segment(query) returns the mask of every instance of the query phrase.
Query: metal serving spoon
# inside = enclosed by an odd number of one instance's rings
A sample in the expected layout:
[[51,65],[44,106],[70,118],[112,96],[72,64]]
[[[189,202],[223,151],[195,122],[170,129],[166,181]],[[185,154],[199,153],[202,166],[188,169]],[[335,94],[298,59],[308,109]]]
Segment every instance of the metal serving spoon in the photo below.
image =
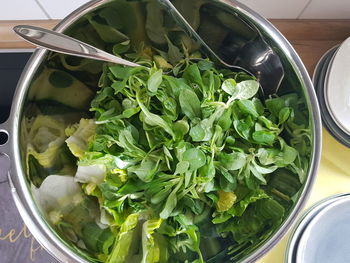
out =
[[192,27],[171,2],[170,0],[157,0],[166,12],[171,15],[174,20],[177,24],[179,26],[188,33],[188,35],[200,45],[202,49],[211,60],[228,68],[238,71],[243,71],[251,75],[256,77],[259,82],[264,95],[269,95],[277,92],[284,77],[284,70],[280,59],[270,46],[265,42],[258,29],[256,29],[257,37],[252,40],[247,42],[238,50],[238,54],[233,61],[234,65],[227,63],[222,59],[212,50]]
[[12,28],[16,33],[24,39],[33,44],[40,47],[46,48],[46,49],[60,53],[97,60],[115,63],[133,67],[141,66],[140,65],[121,58],[113,55],[76,39],[55,31],[33,26],[25,25],[19,25]]
[[[203,40],[173,5],[169,0],[157,0],[162,6],[172,17],[177,24],[189,34],[191,38],[201,45],[203,50],[209,58],[215,62],[233,70],[239,71],[243,71],[257,78],[262,88],[261,91],[266,95],[272,94],[276,93],[284,76],[283,67],[279,58],[273,51],[269,45],[260,37],[252,41],[246,43],[240,50],[239,55],[235,60],[235,65],[228,64],[219,57]],[[37,46],[42,47],[60,53],[103,61],[135,67],[140,65],[121,58],[108,53],[76,39],[54,31],[38,27],[25,25],[19,25],[13,28],[17,34],[29,42]]]

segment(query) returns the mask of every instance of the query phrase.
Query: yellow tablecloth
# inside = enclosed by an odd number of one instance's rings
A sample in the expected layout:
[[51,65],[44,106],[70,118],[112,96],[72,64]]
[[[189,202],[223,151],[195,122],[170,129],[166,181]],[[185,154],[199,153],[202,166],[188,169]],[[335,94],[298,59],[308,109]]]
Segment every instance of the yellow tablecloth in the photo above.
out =
[[[305,209],[322,199],[335,194],[350,192],[350,149],[337,142],[324,128],[323,133],[323,141],[322,158],[316,180],[309,199],[305,207]],[[289,232],[274,248],[256,263],[284,263],[284,255],[289,235]]]

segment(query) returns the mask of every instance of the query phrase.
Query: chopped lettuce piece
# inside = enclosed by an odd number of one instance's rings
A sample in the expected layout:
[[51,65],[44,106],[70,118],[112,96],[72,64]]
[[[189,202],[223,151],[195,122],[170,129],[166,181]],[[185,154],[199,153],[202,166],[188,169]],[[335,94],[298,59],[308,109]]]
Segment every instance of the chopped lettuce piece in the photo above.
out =
[[84,156],[84,158],[79,161],[77,165],[87,166],[96,164],[100,164],[111,170],[116,168],[123,169],[135,163],[128,160],[123,161],[120,157],[108,154],[104,154],[96,152],[87,152]]
[[159,228],[162,222],[162,219],[150,219],[143,223],[142,230],[142,243],[143,257],[141,263],[152,263],[159,262],[160,256],[160,250],[159,245],[155,240],[153,235],[155,230]]
[[129,248],[132,242],[134,229],[135,229],[139,221],[139,214],[130,214],[122,225],[113,249],[106,262],[109,263],[124,263],[129,253]]
[[106,167],[102,164],[96,164],[92,165],[86,166],[79,165],[75,176],[75,180],[78,182],[83,183],[93,183],[98,185],[99,184],[103,182],[106,171]]
[[50,168],[57,164],[55,162],[59,156],[58,152],[60,148],[64,143],[65,134],[64,133],[64,122],[58,119],[53,118],[49,116],[42,115],[38,115],[31,124],[29,128],[29,135],[28,133],[29,140],[27,148],[27,167],[29,167],[28,162],[30,155],[34,156],[37,161],[45,168]]
[[43,182],[39,188],[32,186],[32,190],[33,196],[39,206],[45,214],[47,214],[51,223],[55,224],[59,223],[62,218],[70,213],[77,206],[83,202],[84,198],[83,193],[79,184],[75,182],[74,177],[70,176],[53,175],[49,175]]
[[229,210],[237,200],[237,196],[232,192],[225,192],[221,190],[219,192],[218,190],[219,198],[219,199],[217,203],[217,211],[219,212],[223,212]]
[[[84,153],[87,149],[88,145],[88,143],[92,137],[95,133],[96,125],[94,120],[90,119],[83,119],[85,118],[81,119],[78,126],[74,125],[73,127],[69,127],[65,130],[67,135],[71,134],[71,135],[66,141],[67,144],[72,154],[80,159],[84,157]],[[73,130],[75,130],[73,134],[72,135]]]

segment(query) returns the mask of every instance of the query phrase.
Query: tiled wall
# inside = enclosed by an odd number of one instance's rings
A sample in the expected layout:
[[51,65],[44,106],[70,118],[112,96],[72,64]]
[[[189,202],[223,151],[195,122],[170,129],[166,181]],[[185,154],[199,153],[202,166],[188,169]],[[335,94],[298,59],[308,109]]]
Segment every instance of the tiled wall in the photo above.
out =
[[350,19],[350,0],[240,0],[240,1],[259,13],[267,18],[279,18],[284,19],[288,18],[293,19],[299,18],[306,19]]
[[64,17],[89,0],[0,0],[0,20],[15,20],[48,19],[60,19]]
[[[294,19],[298,18],[325,19],[350,19],[350,0],[239,0],[262,15],[268,18],[285,18]],[[19,20],[42,19],[61,19],[75,9],[84,3],[88,2],[88,0],[0,0],[0,20]],[[192,2],[196,0],[188,0]]]

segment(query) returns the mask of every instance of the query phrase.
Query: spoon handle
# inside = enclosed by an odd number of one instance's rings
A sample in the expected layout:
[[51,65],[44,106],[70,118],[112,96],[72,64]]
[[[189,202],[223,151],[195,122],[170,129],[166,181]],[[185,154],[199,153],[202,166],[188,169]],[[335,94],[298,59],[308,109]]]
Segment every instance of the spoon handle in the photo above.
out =
[[29,42],[37,46],[45,48],[49,50],[64,54],[87,58],[119,64],[134,67],[141,66],[137,64],[123,59],[108,53],[78,40],[60,33],[42,28],[33,26],[23,25],[18,25],[12,29],[20,36]]

